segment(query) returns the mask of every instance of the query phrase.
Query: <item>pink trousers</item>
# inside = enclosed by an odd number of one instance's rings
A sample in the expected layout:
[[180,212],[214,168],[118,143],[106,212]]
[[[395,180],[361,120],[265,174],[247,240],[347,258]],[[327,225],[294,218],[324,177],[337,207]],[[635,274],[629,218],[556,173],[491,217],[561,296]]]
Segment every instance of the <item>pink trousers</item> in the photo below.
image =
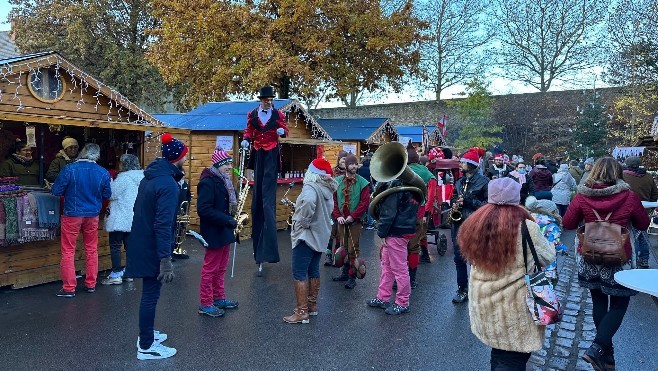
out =
[[63,284],[63,290],[69,292],[74,292],[77,284],[75,270],[75,259],[76,241],[81,230],[83,237],[86,263],[85,286],[89,288],[95,288],[98,272],[98,224],[99,220],[98,216],[94,217],[73,217],[62,215],[61,220],[61,254],[60,273]]
[[200,304],[203,306],[211,306],[214,300],[225,298],[224,283],[224,276],[227,268],[230,252],[229,244],[219,248],[206,248],[201,274],[200,287]]
[[396,304],[405,307],[409,306],[409,300],[411,291],[407,260],[407,247],[409,239],[401,237],[389,237],[385,238],[385,245],[382,250],[381,269],[381,276],[377,296],[381,300],[385,302],[389,301],[393,291],[392,287],[394,279],[397,283]]

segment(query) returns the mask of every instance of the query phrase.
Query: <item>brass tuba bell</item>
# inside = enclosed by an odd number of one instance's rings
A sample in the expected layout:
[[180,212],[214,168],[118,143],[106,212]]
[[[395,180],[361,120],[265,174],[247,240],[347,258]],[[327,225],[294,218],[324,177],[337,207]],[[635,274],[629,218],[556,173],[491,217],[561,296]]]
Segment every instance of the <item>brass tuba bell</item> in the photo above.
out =
[[406,191],[412,192],[420,204],[425,203],[427,196],[427,187],[423,180],[407,166],[408,156],[406,148],[398,142],[390,142],[379,147],[375,152],[371,160],[370,169],[372,178],[383,183],[392,181],[399,178],[403,182],[404,186],[392,187],[374,193],[369,209],[369,213],[376,219],[379,219],[379,211],[377,207],[378,202],[383,198],[392,193]]

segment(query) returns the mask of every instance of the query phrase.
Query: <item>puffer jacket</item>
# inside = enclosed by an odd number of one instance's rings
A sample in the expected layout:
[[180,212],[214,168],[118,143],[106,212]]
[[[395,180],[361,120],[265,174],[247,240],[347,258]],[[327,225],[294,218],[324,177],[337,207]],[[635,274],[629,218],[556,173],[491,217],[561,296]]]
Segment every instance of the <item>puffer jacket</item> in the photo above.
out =
[[217,248],[221,248],[236,241],[234,230],[230,225],[234,220],[230,213],[230,201],[229,194],[223,179],[213,174],[210,170],[206,168],[202,172],[199,183],[197,187],[198,198],[197,203],[197,210],[200,220],[200,232],[208,244],[207,248],[213,249]]
[[[463,195],[463,207],[461,208],[462,220],[456,224],[462,223],[470,215],[480,207],[484,205],[488,202],[488,185],[489,179],[483,175],[477,173],[470,177],[462,176],[455,184],[455,190],[451,200],[451,204],[455,203],[459,197]],[[466,185],[467,179],[468,181],[468,185]]]
[[332,225],[331,217],[331,213],[334,207],[334,202],[333,193],[337,190],[338,185],[334,179],[330,178],[324,179],[320,178],[317,182],[304,183],[302,190],[295,203],[295,211],[292,218],[291,238],[293,250],[303,240],[313,251],[323,252],[326,250],[330,237]]
[[118,174],[116,179],[110,183],[112,194],[109,205],[109,214],[105,221],[105,230],[109,232],[113,232],[117,231],[130,233],[133,219],[135,199],[136,199],[139,185],[144,176],[144,170],[129,170]]
[[577,184],[575,180],[571,175],[568,170],[560,170],[555,174],[553,175],[554,185],[551,191],[553,196],[552,201],[557,204],[564,205],[569,205],[571,198],[571,193],[577,190]]
[[[649,218],[641,204],[641,200],[635,193],[631,191],[630,186],[622,180],[618,180],[615,185],[596,184],[592,187],[582,186],[578,186],[578,192],[572,201],[562,221],[564,228],[569,230],[576,229],[581,222],[593,222],[597,219],[593,211],[594,209],[604,220],[609,213],[612,213],[609,219],[610,222],[626,227],[630,224],[635,228],[639,230],[646,230],[649,225]],[[626,253],[631,257],[631,247],[628,239],[625,246]],[[580,251],[580,245],[577,250]]]
[[[382,199],[377,206],[379,209],[379,217],[377,229],[377,235],[381,238],[385,238],[390,236],[397,237],[401,237],[408,234],[414,234],[416,228],[418,208],[420,207],[420,203],[414,198],[412,193],[408,191],[402,191],[390,194]],[[404,185],[400,180],[395,180],[390,183],[390,188]],[[376,193],[378,188],[376,186]]]
[[175,236],[175,222],[179,207],[178,200],[180,189],[178,182],[183,176],[181,170],[163,158],[156,158],[144,171],[144,178],[140,183],[134,209],[135,213],[128,243],[130,247],[127,251],[125,276],[134,278],[157,277],[160,271],[160,259],[170,257]]

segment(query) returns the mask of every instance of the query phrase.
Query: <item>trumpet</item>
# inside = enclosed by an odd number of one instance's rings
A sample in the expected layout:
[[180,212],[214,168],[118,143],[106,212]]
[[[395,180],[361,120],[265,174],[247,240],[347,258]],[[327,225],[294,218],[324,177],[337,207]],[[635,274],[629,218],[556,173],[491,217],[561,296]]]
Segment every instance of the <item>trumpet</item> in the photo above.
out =
[[[456,203],[451,206],[453,206],[448,218],[451,223],[458,222],[462,221],[462,215],[461,210],[464,204],[457,202]],[[467,178],[465,181],[465,184],[463,189],[461,193],[462,197],[465,194],[469,184],[470,179]]]
[[292,226],[292,218],[295,211],[295,203],[287,197],[289,191],[293,188],[295,183],[291,182],[283,197],[280,201],[280,202],[290,209],[290,213],[286,221],[286,222],[289,227]]

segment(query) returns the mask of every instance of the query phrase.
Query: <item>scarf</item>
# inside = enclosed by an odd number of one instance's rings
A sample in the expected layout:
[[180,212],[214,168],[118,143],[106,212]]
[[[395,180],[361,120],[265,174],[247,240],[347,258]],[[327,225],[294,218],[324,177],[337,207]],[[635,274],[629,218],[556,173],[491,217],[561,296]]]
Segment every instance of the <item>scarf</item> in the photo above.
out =
[[56,157],[60,157],[64,159],[69,163],[74,161],[78,158],[73,158],[73,159],[67,156],[64,150],[62,149],[57,153]]
[[526,183],[526,173],[522,174],[515,170],[509,173],[509,174],[515,177],[518,181],[520,185],[522,185]]
[[6,197],[1,199],[4,206],[6,217],[5,238],[6,244],[17,244],[19,237],[18,220],[17,201],[16,197]]
[[29,166],[32,164],[33,160],[32,158],[28,158],[17,154],[12,154],[12,158],[18,163],[22,164],[25,166]]
[[5,235],[6,225],[6,216],[4,206],[2,202],[0,202],[0,245],[5,247],[6,243]]
[[237,201],[236,194],[233,184],[229,176],[225,173],[221,171],[213,166],[208,168],[213,175],[218,177],[223,180],[227,191],[229,196],[229,210],[231,210],[231,214],[233,215],[235,211],[237,205]]
[[50,194],[39,192],[33,192],[36,203],[37,213],[39,225],[40,228],[49,228],[49,229],[58,227],[60,223],[60,198]]
[[17,197],[19,225],[19,242],[22,243],[34,241],[54,239],[55,237],[55,229],[40,228],[38,222],[36,203],[35,197],[31,194],[29,194],[18,198]]

